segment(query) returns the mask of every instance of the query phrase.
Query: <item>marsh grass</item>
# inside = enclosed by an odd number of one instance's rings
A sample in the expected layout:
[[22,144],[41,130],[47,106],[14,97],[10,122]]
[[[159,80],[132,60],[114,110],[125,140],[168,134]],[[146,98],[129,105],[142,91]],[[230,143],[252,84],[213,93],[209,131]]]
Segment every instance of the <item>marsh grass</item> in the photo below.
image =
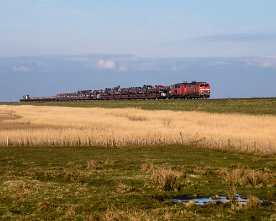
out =
[[145,163],[141,165],[141,170],[147,172],[149,172],[154,183],[160,188],[165,191],[174,191],[179,190],[180,184],[181,186],[181,181],[180,179],[182,174],[179,172],[171,169],[170,167],[166,166],[155,165],[152,163]]
[[144,211],[134,210],[122,210],[114,208],[110,207],[112,208],[108,208],[108,210],[102,214],[100,219],[104,221],[125,220],[132,221],[145,220],[156,220],[155,216],[148,213]]
[[224,179],[224,181],[232,187],[238,186],[243,187],[259,187],[263,186],[272,188],[276,186],[276,173],[274,172],[263,170],[263,171],[244,168],[238,168],[231,170],[227,168],[221,168],[220,170],[220,174]]
[[148,162],[141,164],[140,169],[141,167],[141,171],[145,172],[149,172],[152,173],[154,171],[155,167],[155,165],[151,162]]
[[[245,188],[260,188],[264,187],[271,190],[275,189],[276,185],[276,173],[266,169],[260,170],[256,170],[245,168],[241,168],[239,167],[235,169],[223,168],[219,169],[219,173],[222,177],[224,181],[228,186],[228,196],[231,202],[231,211],[237,211],[245,209],[245,207],[236,203],[235,197],[238,192],[238,187]],[[246,209],[255,209],[259,208],[261,203],[258,198],[250,194],[246,207]]]
[[91,160],[87,162],[87,169],[90,171],[95,171],[97,167],[97,165],[95,160]]
[[115,162],[115,161],[110,159],[106,159],[103,163],[105,165],[110,166],[114,166]]
[[[136,146],[159,145],[178,144],[223,150],[237,151],[271,155],[276,154],[276,117],[272,116],[253,116],[237,114],[222,114],[194,112],[154,111],[150,111],[138,109],[115,109],[93,108],[89,109],[81,108],[51,107],[27,106],[7,106],[1,105],[0,110],[3,116],[2,117],[0,128],[0,146],[100,146],[117,147],[134,145]],[[5,117],[11,113],[19,118]]]
[[196,213],[183,208],[179,212],[179,208],[175,207],[167,208],[161,208],[149,210],[129,209],[127,208],[123,210],[119,208],[113,207],[115,206],[110,206],[106,211],[101,214],[92,214],[86,217],[86,220],[90,221],[95,220],[110,221],[118,220],[135,221],[153,221],[162,220],[166,221],[173,220],[183,220],[181,219],[196,220],[202,218],[199,214]]
[[181,175],[179,172],[174,171],[170,168],[159,167],[159,168],[154,169],[152,173],[152,178],[154,182],[158,185],[165,191],[173,191],[178,190],[178,189],[180,185],[180,181],[179,179]]
[[[238,219],[245,220],[249,217],[254,216],[258,219],[271,217],[275,209],[272,204],[262,204],[258,207],[246,208],[241,211],[236,208],[231,209],[231,204],[198,206],[193,204],[172,203],[172,198],[181,196],[189,198],[203,197],[217,194],[223,196],[227,194],[229,187],[219,172],[219,168],[226,168],[230,171],[236,168],[244,168],[256,171],[263,171],[269,174],[275,173],[275,158],[259,156],[256,164],[256,156],[248,154],[241,154],[188,147],[181,145],[176,146],[134,147],[129,147],[112,149],[103,147],[77,147],[73,148],[69,147],[27,147],[0,148],[0,220],[7,220],[190,220],[221,220]],[[254,187],[236,187],[236,192],[245,197],[252,195],[265,200],[272,201],[275,197],[275,188],[269,186],[262,185]],[[179,182],[171,179],[169,191],[165,188],[165,175],[176,174]],[[91,161],[92,171],[87,167]],[[191,184],[186,184],[187,179],[191,180]],[[175,188],[180,183],[183,188]],[[93,169],[96,162],[96,170]]]
[[255,209],[259,208],[261,203],[260,202],[260,201],[257,197],[250,195],[248,199],[247,208],[250,209]]
[[37,208],[38,212],[45,212],[52,208],[53,206],[53,205],[47,202],[40,202],[37,204]]
[[68,218],[74,219],[75,215],[76,215],[75,208],[74,206],[70,206],[66,211],[65,216],[66,214],[67,219]]

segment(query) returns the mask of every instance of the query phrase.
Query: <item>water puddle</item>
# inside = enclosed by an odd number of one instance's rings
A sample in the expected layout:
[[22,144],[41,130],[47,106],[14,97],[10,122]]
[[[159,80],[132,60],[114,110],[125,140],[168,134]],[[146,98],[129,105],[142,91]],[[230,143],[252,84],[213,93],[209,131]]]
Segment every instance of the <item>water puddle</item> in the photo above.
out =
[[[179,197],[173,198],[173,202],[176,203],[185,203],[192,202],[196,204],[197,205],[202,205],[200,206],[211,203],[212,204],[218,205],[218,204],[230,202],[230,200],[228,197],[222,196],[212,196],[210,197],[195,198],[191,198]],[[235,202],[243,206],[246,206],[248,202],[248,198],[243,198],[238,194],[236,194],[235,198]]]

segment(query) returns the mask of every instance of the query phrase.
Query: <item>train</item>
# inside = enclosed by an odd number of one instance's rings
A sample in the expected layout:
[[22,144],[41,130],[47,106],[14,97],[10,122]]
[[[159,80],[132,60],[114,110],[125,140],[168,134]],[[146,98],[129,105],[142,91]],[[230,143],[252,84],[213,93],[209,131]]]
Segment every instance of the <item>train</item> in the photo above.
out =
[[28,95],[24,95],[20,100],[20,102],[45,102],[68,101],[75,101],[98,100],[148,100],[155,99],[155,100],[162,99],[205,99],[210,98],[211,91],[210,90],[210,84],[206,82],[199,82],[193,81],[189,83],[187,82],[177,83],[169,86],[157,85],[154,86],[150,85],[145,85],[141,87],[134,87],[122,88],[119,86],[112,88],[107,88],[99,90],[83,90],[71,93],[60,93],[55,96],[51,97],[31,97]]

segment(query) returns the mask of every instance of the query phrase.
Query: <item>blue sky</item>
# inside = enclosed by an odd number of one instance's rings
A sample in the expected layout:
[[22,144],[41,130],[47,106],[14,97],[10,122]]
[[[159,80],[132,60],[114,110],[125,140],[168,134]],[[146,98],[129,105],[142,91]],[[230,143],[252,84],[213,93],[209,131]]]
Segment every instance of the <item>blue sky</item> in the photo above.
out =
[[233,97],[260,97],[265,96],[276,97],[275,87],[276,75],[276,0],[131,0],[15,0],[0,0],[0,101],[15,101],[25,94],[29,94],[33,96],[50,96],[60,92],[87,89],[96,89],[115,86],[119,84],[123,86],[137,86],[145,84],[171,84],[183,81],[197,80],[210,82],[212,87],[212,98]]
[[102,53],[121,53],[134,54],[142,56],[169,57],[250,56],[270,56],[275,54],[276,46],[276,29],[275,25],[276,17],[276,0],[207,0],[148,0],[115,0],[21,0],[0,0],[0,25],[1,29],[0,56],[33,55],[40,55]]

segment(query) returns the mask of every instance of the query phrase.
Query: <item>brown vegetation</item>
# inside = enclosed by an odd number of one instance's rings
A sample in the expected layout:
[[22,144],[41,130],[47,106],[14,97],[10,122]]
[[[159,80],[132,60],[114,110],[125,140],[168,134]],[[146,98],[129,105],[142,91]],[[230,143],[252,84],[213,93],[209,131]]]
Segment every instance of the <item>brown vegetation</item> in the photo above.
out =
[[96,169],[96,161],[95,160],[91,160],[87,162],[87,169],[91,171],[97,170]]
[[238,114],[216,114],[197,112],[151,111],[136,109],[73,108],[63,107],[13,106],[6,106],[2,105],[0,108],[0,146],[108,146],[149,145],[180,144],[220,149],[236,150],[250,152],[270,154],[275,154],[276,140],[276,117],[272,116],[253,116]]
[[260,205],[260,201],[257,197],[253,196],[250,196],[248,199],[247,208],[250,209],[255,209],[259,207]]
[[163,190],[166,191],[171,191],[178,190],[179,186],[180,188],[181,183],[180,181],[181,173],[173,170],[169,167],[163,166],[154,165],[151,163],[144,163],[146,164],[142,164],[141,167],[142,171],[146,171],[151,173],[151,177],[154,183]]
[[232,187],[238,187],[236,186],[245,187],[263,187],[261,186],[270,187],[276,187],[276,174],[270,171],[265,171],[255,170],[243,168],[239,168],[231,170],[230,170],[226,168],[221,168],[220,173],[224,179],[224,181]]

